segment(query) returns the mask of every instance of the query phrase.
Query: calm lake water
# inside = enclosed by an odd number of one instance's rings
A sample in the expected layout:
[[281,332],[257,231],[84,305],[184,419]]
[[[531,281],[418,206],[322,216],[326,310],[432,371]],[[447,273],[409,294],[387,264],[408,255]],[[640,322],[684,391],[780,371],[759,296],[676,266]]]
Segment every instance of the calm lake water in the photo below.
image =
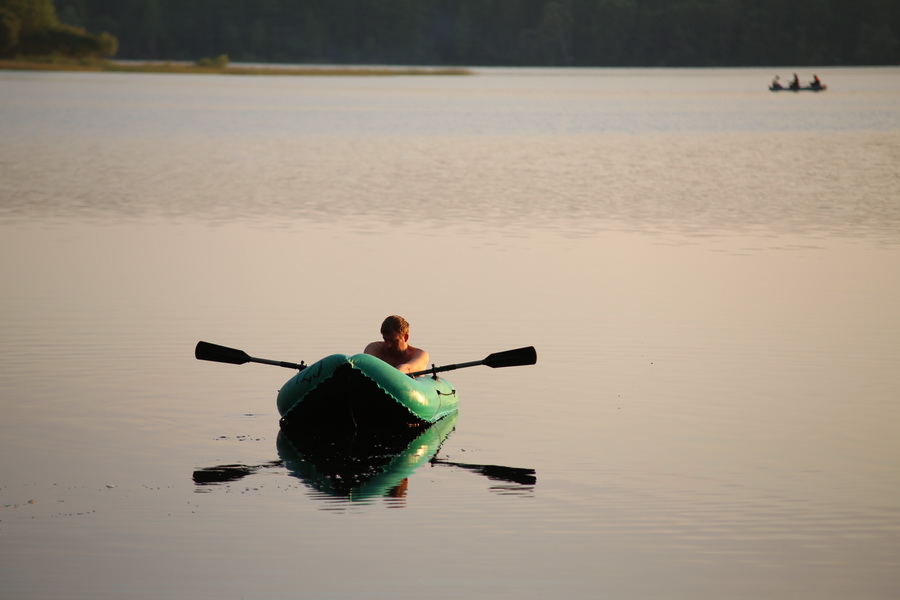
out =
[[[900,69],[819,69],[827,93],[769,93],[770,70],[495,70],[469,77],[299,78],[0,72],[0,594],[5,598],[307,598],[894,599],[900,580]],[[494,352],[534,344],[538,365],[507,369],[471,368],[447,374],[462,394],[457,427],[401,487],[363,499],[331,494],[315,484],[279,435],[274,394],[292,372],[277,367],[196,362],[192,351],[198,339],[233,346],[267,359],[310,362],[333,352],[358,353],[392,312],[410,319],[413,342],[428,349],[437,365],[478,360]],[[197,484],[194,472],[238,464],[226,482]]]

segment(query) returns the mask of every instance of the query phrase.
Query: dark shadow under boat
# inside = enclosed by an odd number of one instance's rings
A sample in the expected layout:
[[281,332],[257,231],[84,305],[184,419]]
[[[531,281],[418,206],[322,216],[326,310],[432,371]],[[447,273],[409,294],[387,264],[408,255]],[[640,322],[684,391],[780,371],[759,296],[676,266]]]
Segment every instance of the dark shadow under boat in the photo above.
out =
[[453,467],[480,474],[497,483],[491,487],[491,491],[506,494],[529,495],[536,483],[535,471],[530,469],[456,462],[436,457],[439,449],[455,429],[458,416],[456,412],[430,425],[393,430],[389,433],[353,430],[347,431],[304,429],[282,429],[278,435],[277,448],[280,459],[259,465],[229,464],[195,470],[192,476],[198,491],[208,491],[218,485],[228,484],[266,469],[282,467],[321,497],[354,502],[370,500],[381,497],[390,498],[404,497],[409,477],[423,465]]
[[193,480],[199,491],[208,491],[207,487],[234,482],[264,469],[283,467],[310,488],[324,494],[353,501],[382,496],[397,495],[407,479],[417,469],[431,460],[454,429],[457,421],[457,412],[432,424],[393,428],[388,431],[303,427],[282,428],[277,439],[277,449],[280,459],[259,465],[229,464],[198,469],[193,472]]
[[354,501],[377,497],[402,495],[406,480],[417,469],[431,460],[454,429],[457,421],[457,412],[427,426],[412,427],[377,433],[371,430],[343,432],[289,429],[282,429],[277,440],[278,453],[288,471],[312,489],[327,495]]

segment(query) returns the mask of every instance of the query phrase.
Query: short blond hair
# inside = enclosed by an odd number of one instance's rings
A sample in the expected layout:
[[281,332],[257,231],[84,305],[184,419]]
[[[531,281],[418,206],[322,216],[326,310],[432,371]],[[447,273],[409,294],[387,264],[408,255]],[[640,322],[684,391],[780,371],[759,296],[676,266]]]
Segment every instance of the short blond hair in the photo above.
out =
[[408,335],[409,331],[409,323],[403,318],[397,315],[393,315],[386,318],[383,322],[380,330],[382,335],[392,333],[398,333],[401,335]]

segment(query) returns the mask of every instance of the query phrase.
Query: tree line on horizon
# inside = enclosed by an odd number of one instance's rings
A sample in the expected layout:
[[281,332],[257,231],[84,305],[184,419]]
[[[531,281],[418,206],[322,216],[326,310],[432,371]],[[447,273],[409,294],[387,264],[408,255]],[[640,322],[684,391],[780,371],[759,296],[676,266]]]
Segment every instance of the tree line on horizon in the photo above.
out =
[[[85,31],[103,31],[119,41],[119,58],[142,60],[194,60],[203,56],[225,55],[237,62],[421,65],[448,66],[581,66],[672,67],[895,65],[900,64],[900,1],[891,0],[219,0],[55,0],[59,23]],[[0,0],[0,9],[4,3],[27,3],[31,0]]]
[[31,56],[63,56],[71,58],[105,58],[115,56],[118,46],[118,40],[109,33],[91,34],[85,28],[71,24],[65,24],[59,20],[53,0],[0,0],[0,57]]

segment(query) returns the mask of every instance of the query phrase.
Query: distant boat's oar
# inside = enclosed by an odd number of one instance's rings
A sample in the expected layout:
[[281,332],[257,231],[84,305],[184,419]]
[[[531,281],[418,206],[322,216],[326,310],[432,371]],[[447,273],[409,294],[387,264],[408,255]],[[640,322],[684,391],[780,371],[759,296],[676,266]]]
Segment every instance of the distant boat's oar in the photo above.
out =
[[307,366],[302,360],[300,364],[281,361],[277,361],[252,357],[243,351],[201,341],[199,341],[195,349],[195,357],[200,360],[204,360],[239,365],[249,362],[271,365],[300,370],[304,370]]
[[417,376],[436,373],[474,366],[485,365],[493,368],[532,365],[536,363],[537,358],[535,348],[532,346],[491,354],[483,360],[449,365],[437,367],[408,374],[411,376]]

